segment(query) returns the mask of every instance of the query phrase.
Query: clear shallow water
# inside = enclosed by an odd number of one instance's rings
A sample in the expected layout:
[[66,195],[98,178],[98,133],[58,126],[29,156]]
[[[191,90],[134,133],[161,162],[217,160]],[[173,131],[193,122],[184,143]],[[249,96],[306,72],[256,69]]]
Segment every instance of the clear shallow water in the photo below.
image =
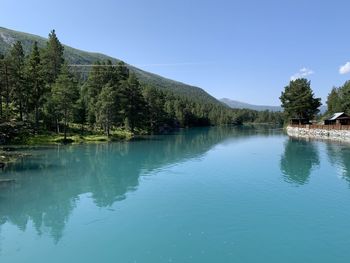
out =
[[344,144],[290,139],[279,130],[257,129],[237,129],[227,128],[193,129],[166,136],[156,136],[151,139],[137,142],[39,148],[30,151],[33,156],[7,168],[1,178],[14,178],[18,181],[13,187],[0,187],[0,262],[123,262],[182,262],[350,262],[350,147]]

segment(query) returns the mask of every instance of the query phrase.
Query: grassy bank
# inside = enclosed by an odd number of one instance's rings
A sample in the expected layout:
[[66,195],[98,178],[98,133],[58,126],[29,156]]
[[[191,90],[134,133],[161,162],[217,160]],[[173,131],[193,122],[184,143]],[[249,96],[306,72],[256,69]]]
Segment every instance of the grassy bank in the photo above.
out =
[[35,135],[28,137],[17,143],[17,144],[32,145],[42,145],[53,144],[72,143],[72,144],[91,143],[105,142],[114,141],[126,141],[130,140],[134,138],[134,134],[128,131],[118,130],[111,133],[109,137],[103,134],[89,134],[85,135],[75,134],[69,134],[65,142],[63,134],[49,134]]
[[46,134],[25,136],[11,142],[10,144],[1,146],[0,149],[0,171],[1,169],[1,165],[10,163],[15,162],[19,159],[25,157],[26,157],[30,154],[22,152],[19,145],[35,146],[40,145],[68,144],[95,143],[117,141],[127,141],[131,140],[135,138],[134,134],[128,131],[122,130],[114,130],[109,137],[103,134],[89,134],[83,135],[71,133],[67,136],[67,140],[65,142],[63,134]]

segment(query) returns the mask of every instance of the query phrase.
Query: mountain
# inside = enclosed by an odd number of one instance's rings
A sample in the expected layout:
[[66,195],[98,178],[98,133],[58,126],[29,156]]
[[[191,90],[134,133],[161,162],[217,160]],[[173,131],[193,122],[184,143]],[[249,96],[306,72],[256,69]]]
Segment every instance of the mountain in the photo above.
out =
[[[131,65],[127,65],[131,72],[134,72],[137,76],[140,82],[144,84],[149,84],[160,89],[170,90],[177,95],[183,96],[202,103],[212,103],[217,105],[224,106],[221,102],[200,88],[165,78],[161,76],[142,70]],[[12,30],[6,28],[0,27],[0,53],[6,53],[15,41],[21,41],[26,55],[30,51],[33,44],[36,40],[38,42],[38,46],[42,48],[46,46],[47,39],[39,36]],[[64,45],[64,53],[66,61],[70,64],[77,64],[81,65],[88,64],[92,64],[99,60],[110,60],[115,63],[121,60],[103,54],[84,51]]]
[[220,101],[232,108],[245,109],[250,109],[259,111],[263,111],[267,110],[275,112],[280,111],[282,111],[282,108],[279,106],[274,106],[256,105],[250,104],[243,102],[238,101],[229,99],[227,98],[222,98]]
[[[247,103],[229,99],[227,98],[224,98],[220,99],[220,101],[225,104],[232,108],[237,109],[249,109],[259,111],[263,111],[268,110],[274,112],[276,112],[283,111],[282,107],[278,106],[274,106],[256,105]],[[327,106],[326,105],[322,105],[319,109],[320,110],[320,114],[324,114],[327,110]]]

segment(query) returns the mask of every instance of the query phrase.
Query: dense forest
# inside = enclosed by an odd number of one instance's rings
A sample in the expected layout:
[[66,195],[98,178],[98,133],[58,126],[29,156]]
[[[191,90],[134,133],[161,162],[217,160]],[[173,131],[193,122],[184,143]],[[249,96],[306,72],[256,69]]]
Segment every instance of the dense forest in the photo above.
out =
[[203,126],[229,124],[240,124],[244,122],[281,123],[282,119],[282,114],[267,111],[263,112],[241,109],[232,109],[209,100],[194,98],[176,93],[169,89],[161,89],[155,85],[141,83],[135,73],[130,71],[126,64],[120,61],[114,63],[110,60],[97,61],[88,70],[68,64],[64,56],[64,47],[60,42],[53,29],[49,35],[46,47],[40,48],[35,41],[29,52],[25,52],[23,45],[20,41],[16,41],[7,53],[0,55],[0,108],[1,134],[7,133],[9,123],[15,123],[18,127],[14,129],[25,131],[29,134],[63,133],[65,141],[68,132],[85,133],[103,133],[109,136],[118,128],[133,133],[142,133],[161,132],[179,127]]

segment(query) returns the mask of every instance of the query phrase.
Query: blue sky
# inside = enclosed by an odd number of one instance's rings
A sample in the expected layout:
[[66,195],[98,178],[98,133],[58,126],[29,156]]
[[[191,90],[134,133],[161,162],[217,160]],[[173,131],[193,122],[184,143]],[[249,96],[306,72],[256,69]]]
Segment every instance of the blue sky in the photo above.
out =
[[[159,0],[113,0],[86,1],[81,0],[67,1],[32,0],[28,1],[0,0],[0,26],[44,36],[52,29],[56,29],[61,42],[83,50],[101,52],[121,59],[148,71],[173,79],[201,87],[217,98],[226,97],[251,103],[279,105],[279,97],[282,90],[292,77],[305,76],[310,79],[316,96],[322,97],[323,103],[331,87],[341,85],[350,78],[350,63],[346,66],[350,59],[350,1],[279,0],[251,1],[237,1],[175,0],[171,1]],[[344,66],[342,71],[340,75],[340,66]]]

